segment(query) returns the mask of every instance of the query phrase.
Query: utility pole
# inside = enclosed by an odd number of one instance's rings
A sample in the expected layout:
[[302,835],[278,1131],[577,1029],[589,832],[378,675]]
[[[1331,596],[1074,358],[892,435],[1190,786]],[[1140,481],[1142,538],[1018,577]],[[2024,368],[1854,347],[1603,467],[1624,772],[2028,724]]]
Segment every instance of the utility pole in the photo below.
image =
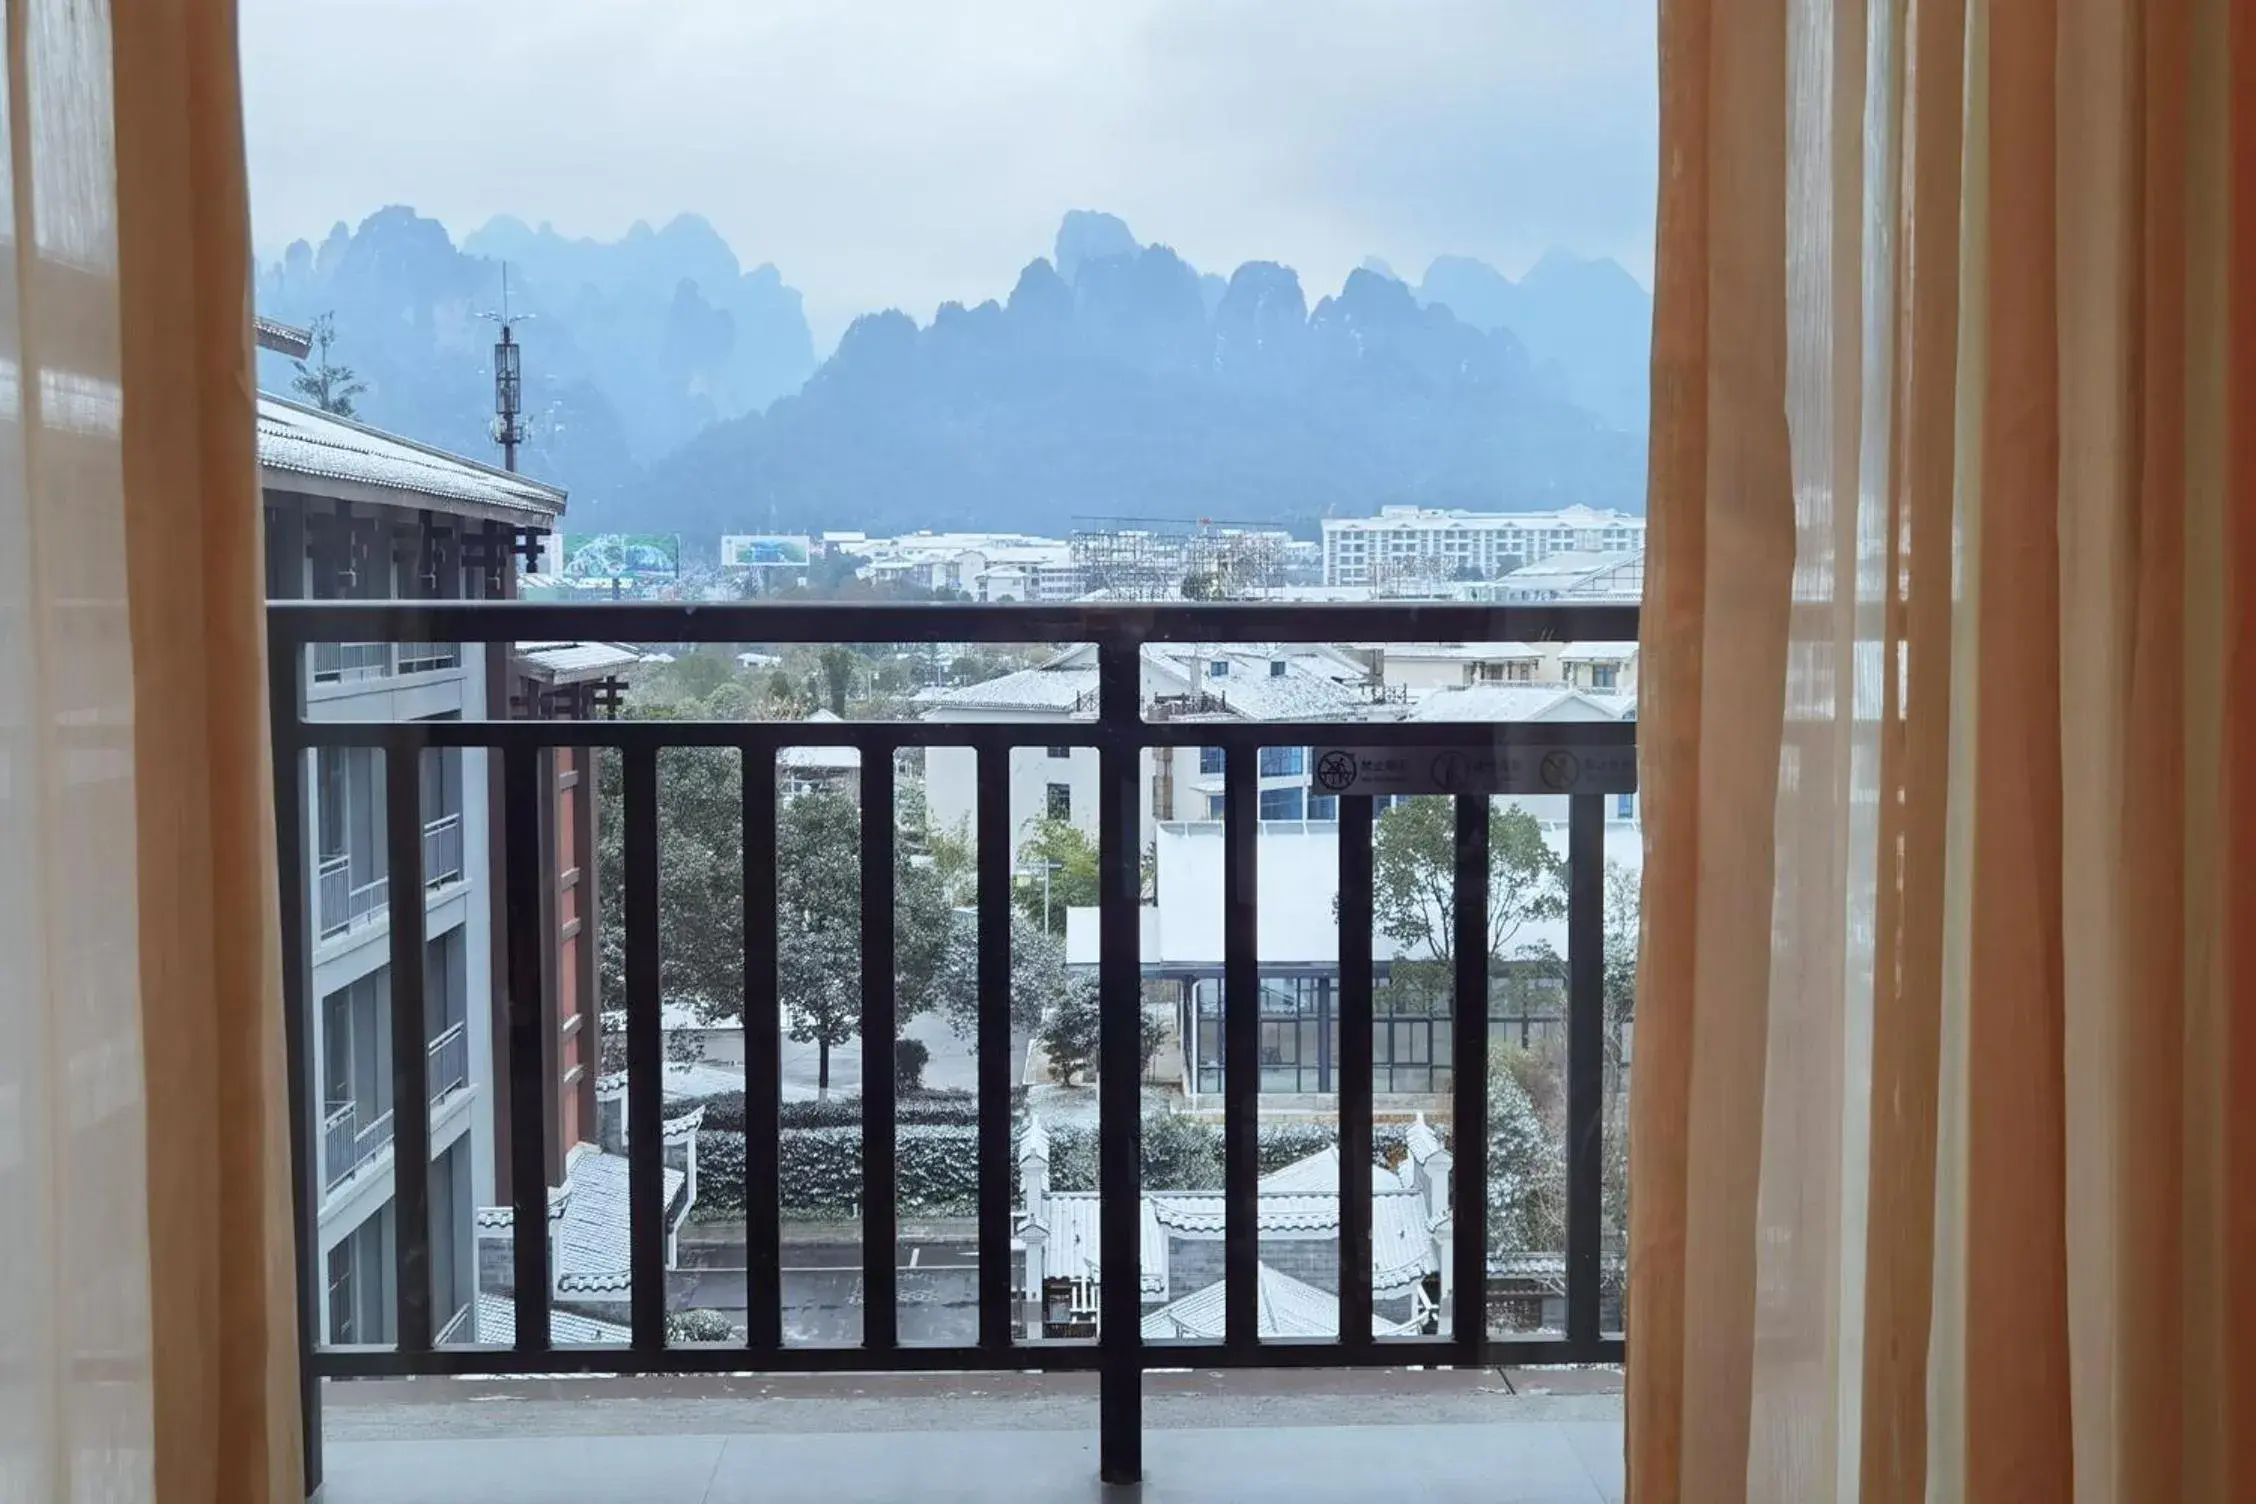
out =
[[522,396],[520,358],[521,347],[513,339],[514,318],[509,307],[507,266],[504,262],[502,269],[502,307],[498,313],[488,312],[481,316],[500,324],[500,337],[494,349],[495,416],[491,428],[493,439],[502,446],[505,471],[516,472],[518,447],[527,438],[522,416]]

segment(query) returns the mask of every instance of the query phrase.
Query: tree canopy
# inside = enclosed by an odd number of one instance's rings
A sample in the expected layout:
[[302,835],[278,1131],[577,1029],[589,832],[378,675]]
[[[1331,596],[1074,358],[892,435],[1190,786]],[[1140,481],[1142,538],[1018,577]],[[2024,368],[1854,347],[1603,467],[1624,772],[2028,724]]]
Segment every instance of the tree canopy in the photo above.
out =
[[[1456,817],[1454,800],[1446,797],[1416,797],[1393,804],[1375,823],[1373,852],[1375,924],[1407,958],[1446,967],[1453,959],[1456,933]],[[1527,925],[1559,918],[1565,911],[1565,863],[1547,843],[1540,825],[1525,809],[1492,799],[1489,816],[1489,955],[1506,957]]]

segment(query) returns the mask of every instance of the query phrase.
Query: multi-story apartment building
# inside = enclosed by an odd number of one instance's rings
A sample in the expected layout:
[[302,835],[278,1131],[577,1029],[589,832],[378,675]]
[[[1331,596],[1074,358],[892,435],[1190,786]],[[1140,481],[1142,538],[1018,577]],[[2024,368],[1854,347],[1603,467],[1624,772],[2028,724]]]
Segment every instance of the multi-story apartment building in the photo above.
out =
[[[495,1197],[496,1008],[502,959],[495,942],[498,862],[484,753],[427,750],[420,773],[423,885],[412,896],[396,890],[387,867],[386,774],[380,750],[346,749],[309,755],[310,1008],[304,1035],[316,1082],[313,1142],[317,1203],[321,1340],[373,1344],[394,1340],[393,1123],[401,1110],[427,1110],[435,1328],[457,1336],[475,1295],[474,1210]],[[508,594],[521,546],[554,524],[565,503],[561,491],[314,410],[262,395],[257,422],[271,598],[481,598]],[[311,719],[394,720],[478,718],[506,712],[506,672],[497,657],[478,645],[317,644],[308,655],[305,713]],[[399,902],[424,905],[428,1104],[392,1101],[390,920]]]
[[1643,549],[1645,520],[1642,516],[1575,506],[1552,512],[1479,513],[1389,505],[1375,517],[1326,519],[1322,522],[1324,583],[1330,586],[1364,586],[1407,593],[1430,590],[1461,579],[1487,579],[1565,552],[1600,553]]

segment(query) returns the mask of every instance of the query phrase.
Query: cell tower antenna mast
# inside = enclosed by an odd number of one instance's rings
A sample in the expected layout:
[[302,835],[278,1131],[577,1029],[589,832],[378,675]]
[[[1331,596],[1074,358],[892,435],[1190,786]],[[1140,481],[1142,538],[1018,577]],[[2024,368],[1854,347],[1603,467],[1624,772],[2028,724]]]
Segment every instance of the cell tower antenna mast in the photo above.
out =
[[513,338],[513,324],[531,319],[532,315],[512,315],[509,305],[508,270],[506,262],[502,265],[502,305],[499,313],[490,311],[480,315],[500,325],[500,337],[494,348],[495,417],[490,428],[493,439],[502,447],[506,471],[517,471],[517,451],[528,435],[522,418],[521,348]]

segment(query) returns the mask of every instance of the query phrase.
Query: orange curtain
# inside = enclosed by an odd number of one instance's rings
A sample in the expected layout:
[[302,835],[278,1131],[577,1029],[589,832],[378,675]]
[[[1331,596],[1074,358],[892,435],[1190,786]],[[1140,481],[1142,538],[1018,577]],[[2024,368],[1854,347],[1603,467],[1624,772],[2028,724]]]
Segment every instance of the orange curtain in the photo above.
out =
[[2210,0],[1662,0],[1662,146],[1641,742],[1647,853],[1633,1111],[1628,1457],[1636,1500],[2151,1500],[2256,1498],[2256,1399],[2240,1344],[2256,1334],[2256,869],[2256,211],[2256,12]]
[[248,231],[232,3],[159,0],[113,11],[103,0],[11,0],[6,9],[4,268],[0,284],[0,936],[0,1493],[10,1498],[249,1504],[302,1497],[294,1292],[262,620],[263,548],[255,462]]

